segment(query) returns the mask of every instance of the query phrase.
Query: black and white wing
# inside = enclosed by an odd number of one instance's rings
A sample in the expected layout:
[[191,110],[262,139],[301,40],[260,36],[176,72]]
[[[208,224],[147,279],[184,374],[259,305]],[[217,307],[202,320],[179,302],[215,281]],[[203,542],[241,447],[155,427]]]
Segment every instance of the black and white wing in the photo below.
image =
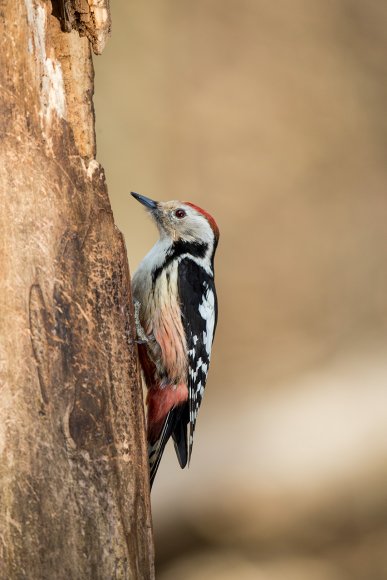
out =
[[205,269],[189,258],[185,258],[180,263],[178,269],[178,285],[182,316],[182,321],[185,332],[188,352],[189,430],[189,439],[188,462],[191,456],[195,426],[198,413],[203,396],[210,362],[211,352],[217,321],[217,299],[213,275],[207,273]]

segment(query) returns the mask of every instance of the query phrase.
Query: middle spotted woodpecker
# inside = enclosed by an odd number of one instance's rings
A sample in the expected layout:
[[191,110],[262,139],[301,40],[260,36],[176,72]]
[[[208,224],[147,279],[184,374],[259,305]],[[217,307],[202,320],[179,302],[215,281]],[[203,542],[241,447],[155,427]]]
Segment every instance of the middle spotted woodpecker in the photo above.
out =
[[184,469],[191,457],[195,425],[207,378],[212,346],[217,320],[217,300],[214,282],[214,257],[219,237],[219,231],[215,220],[205,211],[192,203],[175,201],[157,202],[139,194],[131,194],[147,208],[159,230],[160,238],[141,263],[133,278],[132,285],[135,305],[139,356],[147,389],[147,406],[148,412],[147,431],[151,486],[152,485],[167,441],[172,437],[180,466]]

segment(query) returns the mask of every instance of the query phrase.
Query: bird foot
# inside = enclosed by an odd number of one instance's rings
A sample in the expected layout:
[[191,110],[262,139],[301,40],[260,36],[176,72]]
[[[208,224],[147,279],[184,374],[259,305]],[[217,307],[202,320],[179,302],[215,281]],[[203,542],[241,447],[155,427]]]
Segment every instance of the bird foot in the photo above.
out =
[[144,329],[141,324],[140,319],[140,314],[139,316],[141,304],[138,300],[134,300],[134,312],[136,328],[137,336],[136,342],[139,344],[147,344],[149,341]]

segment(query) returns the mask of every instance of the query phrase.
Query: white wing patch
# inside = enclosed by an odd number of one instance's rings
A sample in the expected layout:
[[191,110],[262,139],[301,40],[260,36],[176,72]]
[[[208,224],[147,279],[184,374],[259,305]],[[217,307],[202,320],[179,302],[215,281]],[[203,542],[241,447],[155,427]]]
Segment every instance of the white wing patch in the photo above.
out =
[[214,294],[212,290],[208,290],[206,294],[203,297],[203,302],[199,306],[199,312],[201,316],[206,322],[206,331],[203,332],[203,341],[205,345],[208,354],[210,356],[214,333],[215,319],[215,299]]

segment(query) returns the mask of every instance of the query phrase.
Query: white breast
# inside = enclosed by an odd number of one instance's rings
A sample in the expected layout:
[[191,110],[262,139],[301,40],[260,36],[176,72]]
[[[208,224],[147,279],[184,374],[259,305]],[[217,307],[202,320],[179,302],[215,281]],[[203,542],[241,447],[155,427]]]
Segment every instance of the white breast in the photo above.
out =
[[155,252],[155,246],[144,259],[134,276],[132,284],[134,298],[140,302],[140,321],[147,335],[153,335],[160,347],[161,353],[160,360],[154,361],[161,378],[173,384],[178,384],[186,381],[187,371],[187,351],[185,334],[181,319],[181,314],[179,302],[177,277],[178,273],[178,260],[174,260],[158,275],[156,280],[152,282],[152,271],[164,262],[165,254],[160,260],[160,247]]

